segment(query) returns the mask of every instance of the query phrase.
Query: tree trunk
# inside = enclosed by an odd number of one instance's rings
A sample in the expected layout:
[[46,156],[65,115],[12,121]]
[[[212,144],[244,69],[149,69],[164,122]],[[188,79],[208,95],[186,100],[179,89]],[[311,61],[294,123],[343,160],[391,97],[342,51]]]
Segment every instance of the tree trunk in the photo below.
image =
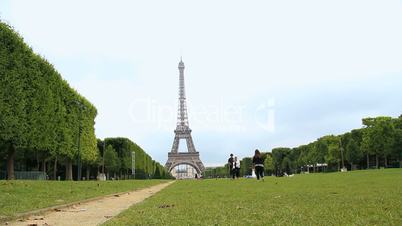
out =
[[29,164],[29,160],[31,160],[27,158],[26,157],[25,162],[24,166],[25,164],[24,171],[30,171],[29,167],[28,169]]
[[369,156],[369,155],[368,152],[366,156],[367,158],[367,169],[371,168],[370,167],[370,164],[369,159],[370,161]]
[[379,158],[377,153],[376,156],[376,168],[379,169]]
[[71,180],[73,179],[72,172],[72,162],[71,160],[67,158],[66,163],[66,180]]
[[46,160],[43,160],[42,168],[42,172],[46,173]]
[[388,159],[386,155],[384,158],[384,163],[385,161],[384,165],[385,163],[385,168],[388,168]]
[[16,150],[15,149],[14,145],[11,144],[8,151],[7,160],[7,178],[8,180],[12,180],[15,179],[14,168],[14,159]]
[[53,177],[54,178],[52,179],[57,180],[57,155],[54,162]]
[[40,170],[40,162],[39,157],[37,152],[35,153],[36,161],[37,164],[35,170],[38,171]]
[[350,171],[354,170],[353,169],[353,163],[351,161],[350,165],[351,167]]
[[86,180],[89,180],[90,178],[90,168],[88,165],[86,168]]

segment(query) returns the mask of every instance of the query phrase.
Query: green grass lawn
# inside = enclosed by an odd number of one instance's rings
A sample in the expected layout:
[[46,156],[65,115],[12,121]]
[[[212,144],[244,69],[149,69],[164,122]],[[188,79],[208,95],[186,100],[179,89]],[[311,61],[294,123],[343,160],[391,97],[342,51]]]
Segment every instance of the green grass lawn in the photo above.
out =
[[242,179],[234,181],[229,179],[209,180],[188,180],[178,181],[154,196],[139,204],[132,207],[115,218],[108,221],[105,225],[402,225],[402,169],[397,169],[358,171],[343,173],[338,173],[299,175],[287,178],[279,178],[269,177],[263,182],[252,179]]
[[154,185],[164,182],[163,180],[142,180],[108,181],[83,181],[79,182],[69,181],[30,181],[17,180],[13,181],[0,181],[0,221],[2,218],[15,216],[15,214],[32,210],[68,203],[81,200],[114,193],[129,191]]

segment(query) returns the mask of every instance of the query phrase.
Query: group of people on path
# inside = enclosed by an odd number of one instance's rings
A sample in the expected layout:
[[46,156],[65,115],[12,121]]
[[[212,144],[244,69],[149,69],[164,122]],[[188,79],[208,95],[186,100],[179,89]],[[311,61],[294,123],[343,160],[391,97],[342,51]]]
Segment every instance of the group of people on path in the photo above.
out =
[[[252,161],[252,167],[255,172],[258,181],[260,179],[264,180],[264,160],[261,155],[260,151],[256,148]],[[228,159],[228,163],[230,175],[233,179],[239,178],[240,176],[240,160],[236,157],[238,156],[233,157],[233,154],[230,154],[230,158]]]

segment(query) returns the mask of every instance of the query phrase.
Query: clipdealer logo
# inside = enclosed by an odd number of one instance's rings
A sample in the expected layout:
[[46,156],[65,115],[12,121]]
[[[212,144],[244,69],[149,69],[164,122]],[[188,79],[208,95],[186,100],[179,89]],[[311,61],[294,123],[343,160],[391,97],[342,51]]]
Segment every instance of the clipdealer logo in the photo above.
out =
[[255,121],[258,126],[263,129],[267,131],[272,133],[275,132],[275,99],[272,98],[267,101],[257,106],[254,116]]

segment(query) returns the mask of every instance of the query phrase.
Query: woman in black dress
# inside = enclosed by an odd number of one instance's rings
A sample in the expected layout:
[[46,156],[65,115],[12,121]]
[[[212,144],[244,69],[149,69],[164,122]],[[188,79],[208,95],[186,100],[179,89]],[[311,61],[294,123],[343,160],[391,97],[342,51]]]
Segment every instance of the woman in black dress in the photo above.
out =
[[259,180],[261,176],[262,181],[263,179],[264,181],[264,161],[259,150],[257,148],[255,151],[255,154],[253,158],[253,167],[254,167],[257,178],[257,180]]

